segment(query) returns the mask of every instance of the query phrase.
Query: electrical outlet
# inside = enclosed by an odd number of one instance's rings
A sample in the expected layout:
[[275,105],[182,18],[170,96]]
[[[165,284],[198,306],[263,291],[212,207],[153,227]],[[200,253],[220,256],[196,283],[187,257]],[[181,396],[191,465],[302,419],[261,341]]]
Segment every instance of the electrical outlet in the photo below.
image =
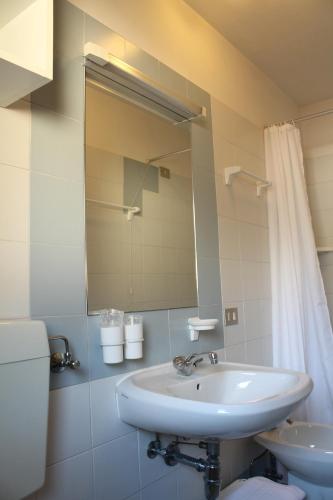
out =
[[238,323],[238,308],[234,307],[232,308],[226,308],[225,311],[225,326],[230,326],[239,324]]
[[170,179],[170,169],[169,169],[165,167],[160,167],[160,176],[167,179]]

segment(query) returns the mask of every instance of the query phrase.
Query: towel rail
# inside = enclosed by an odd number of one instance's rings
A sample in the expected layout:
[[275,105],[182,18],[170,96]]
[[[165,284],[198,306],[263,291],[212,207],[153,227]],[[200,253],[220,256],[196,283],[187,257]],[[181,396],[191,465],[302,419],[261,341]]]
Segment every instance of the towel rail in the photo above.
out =
[[133,206],[129,206],[100,200],[92,199],[86,199],[86,202],[93,203],[102,206],[106,208],[117,208],[127,210],[127,220],[130,221],[132,220],[134,215],[140,213],[141,209],[139,207]]
[[231,187],[234,177],[241,175],[246,176],[256,181],[257,192],[257,196],[260,197],[263,189],[270,187],[272,183],[266,179],[259,176],[239,166],[233,166],[225,168],[225,184]]

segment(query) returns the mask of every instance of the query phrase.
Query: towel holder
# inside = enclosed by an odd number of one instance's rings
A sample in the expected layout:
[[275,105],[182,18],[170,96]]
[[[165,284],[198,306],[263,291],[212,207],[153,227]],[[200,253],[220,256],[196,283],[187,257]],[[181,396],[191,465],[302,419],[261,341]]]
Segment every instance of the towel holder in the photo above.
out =
[[249,171],[239,166],[232,166],[225,168],[224,174],[225,172],[225,183],[227,186],[231,186],[234,178],[241,175],[248,177],[255,180],[256,182],[257,193],[257,197],[260,197],[263,189],[270,187],[272,183],[266,179],[256,175]]

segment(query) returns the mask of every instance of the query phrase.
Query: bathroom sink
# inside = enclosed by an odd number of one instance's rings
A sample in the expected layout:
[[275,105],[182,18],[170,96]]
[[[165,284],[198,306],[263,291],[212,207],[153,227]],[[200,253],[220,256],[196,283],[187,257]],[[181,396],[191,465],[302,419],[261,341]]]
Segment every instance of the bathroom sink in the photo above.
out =
[[204,438],[217,437],[224,439],[233,439],[253,435],[276,426],[282,422],[312,390],[312,382],[308,375],[298,372],[234,363],[202,364],[196,368],[192,375],[187,377],[176,372],[171,364],[167,363],[138,371],[127,376],[118,382],[117,387],[118,407],[121,420],[136,427],[151,431],[188,437],[197,436]]

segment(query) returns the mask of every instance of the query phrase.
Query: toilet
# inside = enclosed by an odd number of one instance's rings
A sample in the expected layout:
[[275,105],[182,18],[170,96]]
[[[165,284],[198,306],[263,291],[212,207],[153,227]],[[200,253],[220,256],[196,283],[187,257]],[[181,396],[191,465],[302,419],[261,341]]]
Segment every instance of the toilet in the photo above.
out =
[[286,467],[288,471],[288,483],[297,486],[307,493],[307,500],[333,500],[333,426],[328,425],[300,422],[294,422],[290,424],[286,423],[274,430],[257,435],[255,439],[258,443],[273,453],[280,463]]
[[1,438],[0,455],[0,500],[20,500],[39,489],[45,480],[47,436],[50,360],[50,354],[45,324],[40,321],[18,320],[16,321],[0,321],[0,399],[1,403],[0,420],[0,434]]

